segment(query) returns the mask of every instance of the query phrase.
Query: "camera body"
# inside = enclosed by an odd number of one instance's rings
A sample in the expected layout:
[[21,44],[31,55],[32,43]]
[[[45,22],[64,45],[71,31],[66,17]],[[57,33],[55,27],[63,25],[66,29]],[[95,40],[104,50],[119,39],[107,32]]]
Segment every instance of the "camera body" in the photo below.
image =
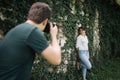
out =
[[[47,22],[45,29],[44,28],[43,32],[48,33],[50,33],[50,22]],[[59,25],[54,22],[52,23],[54,28],[55,24],[59,30]]]

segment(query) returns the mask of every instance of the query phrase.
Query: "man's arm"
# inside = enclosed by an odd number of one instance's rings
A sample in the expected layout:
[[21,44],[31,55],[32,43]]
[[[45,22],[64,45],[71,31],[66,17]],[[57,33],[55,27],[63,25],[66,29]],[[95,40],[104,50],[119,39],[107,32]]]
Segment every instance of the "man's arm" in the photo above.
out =
[[50,45],[42,52],[42,56],[46,59],[52,64],[55,65],[59,65],[61,62],[61,49],[57,41],[57,37],[55,36],[57,36],[57,32],[58,32],[57,26],[53,27],[51,23],[50,25],[52,27],[50,27],[51,41]]

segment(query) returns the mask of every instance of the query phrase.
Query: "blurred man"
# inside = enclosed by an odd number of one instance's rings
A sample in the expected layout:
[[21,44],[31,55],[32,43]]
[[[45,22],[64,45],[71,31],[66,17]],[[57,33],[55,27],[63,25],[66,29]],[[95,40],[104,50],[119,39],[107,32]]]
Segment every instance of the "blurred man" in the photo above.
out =
[[2,41],[0,45],[0,80],[29,80],[29,78],[34,60],[35,60],[35,53],[37,53],[37,55],[41,55],[46,59],[52,64],[55,65],[59,65],[61,62],[61,50],[56,38],[58,30],[56,25],[53,27],[52,23],[50,23],[50,27],[51,43],[49,44],[44,36],[42,31],[45,29],[47,23],[49,18],[50,18],[51,14],[51,9],[46,3],[36,2],[31,7],[29,11],[28,18],[26,22],[18,25],[9,31]]

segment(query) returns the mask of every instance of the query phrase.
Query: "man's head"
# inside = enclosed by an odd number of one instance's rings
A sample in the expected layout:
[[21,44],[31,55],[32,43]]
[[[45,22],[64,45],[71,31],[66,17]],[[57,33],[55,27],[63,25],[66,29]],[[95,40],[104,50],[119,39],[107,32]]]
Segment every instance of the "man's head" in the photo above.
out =
[[37,3],[34,3],[31,7],[29,11],[28,18],[30,20],[31,20],[37,24],[39,24],[45,20],[45,19],[49,19],[51,15],[51,8],[49,7],[50,6],[45,3],[39,2],[35,2]]

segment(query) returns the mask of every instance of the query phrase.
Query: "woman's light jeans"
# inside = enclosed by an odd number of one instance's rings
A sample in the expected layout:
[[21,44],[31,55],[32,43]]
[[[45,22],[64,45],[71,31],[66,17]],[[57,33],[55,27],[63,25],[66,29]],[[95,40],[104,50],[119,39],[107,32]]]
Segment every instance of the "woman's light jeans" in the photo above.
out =
[[79,50],[78,54],[79,52],[79,57],[81,61],[82,73],[83,76],[86,76],[87,70],[87,69],[91,69],[92,66],[90,61],[89,60],[89,51],[87,50]]

